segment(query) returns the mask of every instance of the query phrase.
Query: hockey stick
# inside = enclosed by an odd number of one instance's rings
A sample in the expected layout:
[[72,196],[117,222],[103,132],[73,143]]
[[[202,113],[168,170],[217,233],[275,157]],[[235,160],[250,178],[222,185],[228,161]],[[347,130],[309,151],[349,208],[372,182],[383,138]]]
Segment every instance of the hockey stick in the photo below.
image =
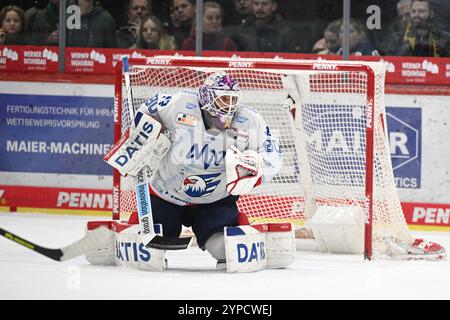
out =
[[[150,196],[149,184],[152,173],[150,171],[148,167],[144,167],[137,175],[135,179],[136,185],[136,189],[135,187],[139,219],[139,224],[143,242],[147,247],[156,249],[167,250],[177,250],[186,249],[190,244],[192,240],[192,237],[179,238],[171,237],[166,237],[157,235],[154,230],[153,217]],[[133,128],[134,116],[134,109],[132,97],[132,90],[130,81],[129,66],[127,56],[122,58],[123,71],[126,89],[130,121],[130,127]]]
[[65,261],[87,253],[92,249],[98,246],[98,244],[106,241],[110,235],[110,231],[105,227],[100,227],[87,233],[83,238],[63,248],[48,248],[38,245],[2,228],[0,228],[0,235],[27,248],[39,253],[55,261]]

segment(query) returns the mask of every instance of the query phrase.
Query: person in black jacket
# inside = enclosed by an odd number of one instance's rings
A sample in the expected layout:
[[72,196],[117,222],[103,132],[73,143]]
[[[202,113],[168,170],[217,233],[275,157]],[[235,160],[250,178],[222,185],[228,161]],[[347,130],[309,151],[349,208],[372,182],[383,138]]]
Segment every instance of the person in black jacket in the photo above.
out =
[[435,13],[431,8],[429,1],[425,0],[413,0],[411,6],[410,17],[410,21],[405,31],[392,34],[387,41],[386,50],[386,55],[413,56],[444,57],[450,57],[450,33],[440,30],[434,22]]
[[237,28],[232,36],[233,40],[237,43],[238,47],[241,51],[272,52],[298,52],[302,51],[298,43],[296,35],[292,28],[281,16],[276,14],[277,6],[276,0],[253,0],[253,17],[247,20],[241,26]]
[[247,19],[253,16],[252,4],[252,0],[234,0],[235,8],[235,9],[232,15],[229,19],[229,24],[232,25],[238,26],[244,24]]
[[[350,55],[361,56],[361,55],[378,56],[380,55],[378,51],[374,46],[369,39],[367,35],[367,31],[363,23],[356,19],[350,19],[349,28],[349,47]],[[339,36],[340,47],[336,54],[341,55],[343,54],[343,24],[341,24]]]
[[50,0],[45,8],[36,12],[33,19],[32,28],[32,36],[30,40],[30,44],[37,45],[51,45],[55,46],[58,45],[59,37],[59,32],[58,28],[59,24],[59,0]]
[[67,46],[76,47],[86,47],[109,48],[116,47],[115,30],[115,22],[110,14],[102,8],[94,6],[94,0],[78,0],[78,4],[81,10],[81,29],[76,29],[68,30],[67,35]]
[[181,47],[184,40],[189,37],[192,31],[195,20],[196,14],[196,0],[171,0],[174,12],[174,14],[177,18],[178,26],[172,30],[172,34],[174,37],[178,48]]
[[130,0],[128,6],[127,23],[119,28],[116,33],[116,38],[118,48],[130,48],[136,41],[140,26],[144,19],[152,15],[152,1],[148,0]]
[[[203,50],[237,51],[237,47],[233,40],[224,34],[222,30],[222,24],[224,12],[220,4],[214,1],[208,1],[203,4],[203,31],[202,46]],[[193,28],[190,36],[184,40],[180,49],[183,50],[195,50],[196,36],[195,28]]]

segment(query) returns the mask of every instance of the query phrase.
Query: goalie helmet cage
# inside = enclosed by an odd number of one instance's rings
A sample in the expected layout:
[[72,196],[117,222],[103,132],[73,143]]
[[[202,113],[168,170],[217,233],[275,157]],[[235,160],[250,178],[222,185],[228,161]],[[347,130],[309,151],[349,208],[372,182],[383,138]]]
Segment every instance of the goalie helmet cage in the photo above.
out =
[[[130,78],[135,109],[155,94],[173,94],[182,89],[196,89],[210,73],[220,70],[225,70],[238,81],[241,89],[241,104],[254,108],[261,114],[270,128],[270,132],[277,137],[284,156],[282,169],[269,182],[256,188],[249,194],[241,195],[238,204],[239,211],[245,213],[251,222],[281,222],[288,221],[300,226],[313,214],[317,206],[349,206],[362,208],[365,215],[365,227],[364,252],[367,259],[393,257],[384,240],[388,239],[407,244],[412,243],[395,185],[385,125],[384,86],[385,69],[383,63],[300,60],[241,59],[219,58],[153,57],[129,60]],[[113,219],[124,219],[133,212],[137,211],[133,180],[122,176],[115,170],[113,178]],[[116,65],[114,128],[114,140],[118,141],[131,122],[128,110],[125,85],[121,62]]]

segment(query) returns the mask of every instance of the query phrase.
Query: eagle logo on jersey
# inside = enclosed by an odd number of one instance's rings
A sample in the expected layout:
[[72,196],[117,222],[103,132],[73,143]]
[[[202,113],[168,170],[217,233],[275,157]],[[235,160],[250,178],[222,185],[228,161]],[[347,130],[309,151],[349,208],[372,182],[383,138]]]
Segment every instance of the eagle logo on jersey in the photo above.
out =
[[220,175],[220,173],[215,174],[197,175],[193,175],[186,177],[183,181],[182,186],[183,190],[188,196],[193,197],[203,197],[208,196],[213,193],[213,192],[219,184],[221,180],[213,181],[216,177]]

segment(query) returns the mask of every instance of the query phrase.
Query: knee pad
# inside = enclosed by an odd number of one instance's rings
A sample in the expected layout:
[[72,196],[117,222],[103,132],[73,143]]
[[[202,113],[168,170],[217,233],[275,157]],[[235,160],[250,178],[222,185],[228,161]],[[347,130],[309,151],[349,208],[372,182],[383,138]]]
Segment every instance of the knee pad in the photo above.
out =
[[207,240],[205,244],[205,249],[217,260],[224,260],[226,259],[225,248],[224,233],[222,232],[217,232],[210,236]]

